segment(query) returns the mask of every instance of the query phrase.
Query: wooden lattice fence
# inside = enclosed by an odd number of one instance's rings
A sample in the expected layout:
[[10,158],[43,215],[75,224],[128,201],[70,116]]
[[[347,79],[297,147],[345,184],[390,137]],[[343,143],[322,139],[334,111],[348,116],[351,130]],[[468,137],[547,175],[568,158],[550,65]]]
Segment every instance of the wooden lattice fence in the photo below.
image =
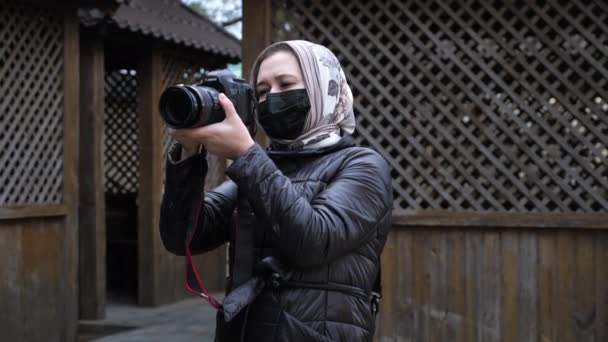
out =
[[608,4],[602,1],[493,2],[479,1],[365,1],[359,0],[315,1],[273,0],[272,5],[272,40],[307,39],[327,46],[336,53],[344,68],[355,96],[358,141],[382,151],[393,169],[396,214],[435,209],[506,212],[599,212],[608,210]]
[[[137,69],[118,69],[107,71],[105,80],[106,84],[105,95],[106,110],[105,123],[105,158],[106,191],[110,193],[136,193],[138,189],[139,169],[138,105],[137,100]],[[185,59],[172,54],[163,54],[162,59],[162,89],[172,85],[181,83],[188,84],[194,82],[200,78],[204,69]],[[167,129],[163,124],[162,145],[165,154],[171,142]]]
[[15,1],[7,1],[0,4],[0,76],[0,146],[0,206],[61,204],[63,200],[63,139],[64,97],[63,77],[64,29],[62,16],[39,8],[23,5]]
[[105,79],[105,91],[104,144],[105,192],[112,194],[123,194],[134,193],[138,192],[139,172],[139,147],[137,103],[137,73],[135,69],[106,70]]

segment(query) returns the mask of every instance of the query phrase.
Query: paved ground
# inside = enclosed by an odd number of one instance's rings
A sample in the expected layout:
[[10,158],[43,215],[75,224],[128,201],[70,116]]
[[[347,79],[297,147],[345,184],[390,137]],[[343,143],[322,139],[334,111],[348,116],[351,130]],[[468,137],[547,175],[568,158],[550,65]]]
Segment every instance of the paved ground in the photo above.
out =
[[155,308],[142,308],[129,303],[109,302],[107,306],[106,319],[98,321],[81,321],[79,329],[79,341],[112,342],[165,342],[169,341],[176,342],[202,342],[213,341],[215,325],[215,311],[202,299],[194,298],[180,302]]

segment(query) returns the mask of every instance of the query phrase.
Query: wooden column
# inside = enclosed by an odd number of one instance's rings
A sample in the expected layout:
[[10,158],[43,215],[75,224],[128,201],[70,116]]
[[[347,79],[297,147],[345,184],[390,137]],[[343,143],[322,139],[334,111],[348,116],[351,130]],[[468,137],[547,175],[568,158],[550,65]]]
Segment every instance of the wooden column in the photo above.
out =
[[82,34],[80,41],[80,92],[80,135],[79,190],[80,197],[79,212],[79,317],[83,319],[100,319],[105,316],[106,294],[106,238],[103,155],[104,107],[104,49],[102,40],[93,33]]
[[64,292],[62,307],[64,312],[63,319],[66,323],[61,333],[63,341],[75,341],[78,322],[78,238],[78,164],[79,128],[79,25],[76,8],[68,8],[65,12],[64,30],[65,34],[64,47],[64,131],[64,203],[67,209],[67,215],[65,219],[65,229],[62,235],[63,242],[64,278],[60,283]]
[[[243,78],[249,79],[252,66],[259,53],[267,46],[271,43],[271,14],[272,0],[243,0],[243,15],[242,56]],[[262,144],[266,144],[268,139],[263,133],[263,130],[259,129],[255,139],[256,141]]]
[[267,46],[271,43],[271,0],[243,0],[243,15],[242,56],[243,74],[244,78],[248,78],[253,64],[258,54]]
[[138,201],[138,304],[143,305],[157,305],[161,302],[162,292],[161,280],[162,242],[160,241],[159,226],[161,195],[162,166],[163,160],[161,128],[162,124],[158,109],[158,100],[160,96],[162,82],[161,75],[161,57],[157,50],[153,50],[148,53],[143,54],[138,69],[138,102],[140,153],[140,172]]

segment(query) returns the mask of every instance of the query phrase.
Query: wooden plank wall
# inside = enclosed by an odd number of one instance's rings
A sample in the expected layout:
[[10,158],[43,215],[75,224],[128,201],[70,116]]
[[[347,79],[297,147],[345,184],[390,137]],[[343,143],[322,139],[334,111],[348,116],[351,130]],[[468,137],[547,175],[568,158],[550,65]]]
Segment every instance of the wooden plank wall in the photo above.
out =
[[453,228],[411,227],[393,227],[382,258],[384,295],[377,323],[376,341],[608,341],[608,229],[514,228]]
[[72,317],[67,316],[69,308],[66,299],[72,295],[70,287],[64,282],[66,274],[70,273],[66,268],[64,256],[65,244],[68,238],[65,234],[65,218],[35,218],[1,221],[0,226],[0,278],[2,282],[2,289],[0,293],[0,336],[2,341],[67,341],[68,329]]

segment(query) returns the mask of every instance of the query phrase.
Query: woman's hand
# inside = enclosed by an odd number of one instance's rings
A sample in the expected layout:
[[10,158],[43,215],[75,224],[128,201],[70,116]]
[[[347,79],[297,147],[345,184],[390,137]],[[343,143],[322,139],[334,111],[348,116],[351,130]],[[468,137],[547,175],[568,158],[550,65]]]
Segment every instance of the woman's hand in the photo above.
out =
[[247,128],[238,115],[231,101],[222,93],[219,96],[220,103],[227,117],[221,122],[207,126],[196,128],[174,130],[173,135],[177,141],[184,141],[202,143],[208,152],[218,156],[234,160],[246,152],[254,143]]
[[174,139],[181,145],[182,149],[180,157],[180,160],[184,160],[198,153],[199,153],[201,143],[197,142],[197,141],[180,136],[175,129],[169,128],[169,133],[172,137]]

